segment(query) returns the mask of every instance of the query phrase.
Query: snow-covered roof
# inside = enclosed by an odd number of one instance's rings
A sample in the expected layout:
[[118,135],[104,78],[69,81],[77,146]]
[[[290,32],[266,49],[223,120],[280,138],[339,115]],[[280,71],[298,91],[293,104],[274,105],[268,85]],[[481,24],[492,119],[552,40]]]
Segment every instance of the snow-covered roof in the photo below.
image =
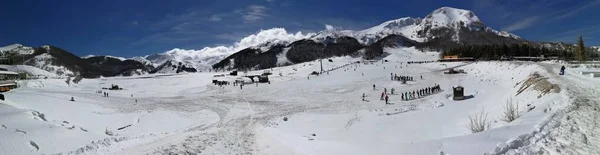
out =
[[11,75],[18,75],[18,73],[10,71],[0,71],[0,75],[8,75],[6,74]]

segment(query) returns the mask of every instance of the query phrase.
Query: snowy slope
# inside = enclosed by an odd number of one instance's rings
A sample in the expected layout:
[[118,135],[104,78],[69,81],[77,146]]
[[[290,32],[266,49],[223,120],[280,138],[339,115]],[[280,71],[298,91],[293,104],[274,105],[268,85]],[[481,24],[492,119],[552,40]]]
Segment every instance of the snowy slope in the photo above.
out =
[[[123,61],[128,60],[127,58],[114,56],[106,55],[103,56],[108,57],[116,59]],[[99,55],[88,55],[81,57],[81,58],[85,59],[98,56]]]
[[60,76],[55,73],[44,70],[33,66],[25,65],[0,65],[0,68],[3,68],[8,70],[11,71],[19,73],[27,73],[33,78],[38,78],[36,77],[43,78],[47,77],[50,78],[58,78],[62,77]]
[[41,69],[45,70],[49,72],[54,73],[59,76],[75,76],[74,72],[67,68],[63,66],[58,66],[51,63],[57,59],[47,53],[43,53],[43,54],[38,55],[27,61],[25,63]]
[[[41,69],[41,70],[36,69],[20,65],[11,67],[7,66],[8,67],[20,72],[26,72],[31,74],[29,75],[37,75],[51,78],[67,76],[71,76],[75,73],[63,66],[59,66],[52,64],[52,60],[53,61],[57,59],[47,53],[43,53],[25,61],[23,64],[31,65],[32,66]],[[20,44],[15,44],[7,46],[0,48],[0,53],[11,52],[20,55],[29,55],[34,54],[35,48],[31,47],[24,46]],[[51,48],[47,45],[40,47],[48,50]],[[46,71],[40,71],[42,70]]]
[[11,53],[22,54],[32,54],[34,53],[34,49],[31,47],[27,47],[20,44],[11,44],[13,45],[3,46],[5,47],[0,47],[0,53],[11,52]]
[[[519,39],[521,38],[511,33],[500,31],[494,30],[484,25],[482,21],[471,11],[467,10],[454,8],[450,7],[444,7],[437,9],[425,17],[421,23],[415,28],[415,32],[424,32],[424,34],[419,34],[419,36],[429,39],[435,38],[435,34],[431,31],[442,28],[447,28],[451,29],[455,32],[460,32],[460,27],[465,27],[472,31],[486,31],[494,33],[498,35],[511,38]],[[458,35],[452,38],[456,41],[459,41]]]
[[414,32],[415,27],[422,22],[422,18],[416,18],[407,17],[398,19],[387,21],[379,25],[363,30],[355,32],[354,35],[364,44],[369,44],[377,41],[377,40],[392,34],[397,34],[402,35],[410,39],[417,41],[422,41],[422,39],[417,37],[417,36]]

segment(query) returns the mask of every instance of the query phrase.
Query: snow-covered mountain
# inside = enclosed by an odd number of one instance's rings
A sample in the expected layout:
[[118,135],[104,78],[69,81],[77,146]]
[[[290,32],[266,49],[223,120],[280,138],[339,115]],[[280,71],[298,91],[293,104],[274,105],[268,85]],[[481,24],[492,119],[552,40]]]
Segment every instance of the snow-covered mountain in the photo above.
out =
[[[123,61],[128,60],[127,58],[114,56],[106,55],[103,57],[107,57],[117,59]],[[88,56],[84,56],[80,58],[86,59],[94,57],[97,57],[101,55],[86,55]]]
[[593,46],[589,47],[596,51],[599,52],[600,52],[600,46]]
[[358,42],[364,46],[370,45],[390,35],[399,35],[420,43],[445,41],[439,44],[448,44],[446,38],[448,38],[456,44],[475,44],[495,42],[501,43],[514,42],[522,38],[507,32],[495,30],[485,25],[472,11],[448,7],[443,7],[435,10],[423,18],[406,17],[387,21],[373,27],[362,30],[347,30],[331,25],[326,25],[324,30],[314,33],[288,33],[284,28],[275,28],[261,31],[244,38],[230,46],[205,47],[199,50],[177,48],[161,53],[132,58],[141,62],[151,64],[156,67],[162,65],[168,61],[177,63],[180,62],[187,65],[192,66],[200,70],[206,70],[226,57],[249,48],[257,50],[259,52],[266,52],[273,47],[281,45],[286,46],[291,45],[293,42],[308,39],[318,42],[327,42],[333,38],[348,37],[355,38]]
[[460,33],[462,28],[465,28],[470,31],[482,31],[491,33],[500,36],[515,39],[522,39],[518,36],[504,31],[497,31],[485,25],[472,11],[448,7],[443,7],[435,10],[424,18],[405,17],[384,22],[376,26],[362,30],[356,31],[348,30],[344,30],[338,27],[327,25],[325,30],[321,31],[319,34],[312,38],[316,40],[322,40],[322,38],[331,37],[348,36],[356,38],[363,44],[368,45],[375,42],[380,39],[389,35],[401,35],[412,40],[419,42],[425,42],[434,39],[440,35],[436,30],[450,30],[454,33],[453,39],[456,41],[460,41]]
[[[79,57],[67,51],[57,47],[46,45],[39,47],[29,47],[18,44],[0,47],[0,55],[5,58],[1,63],[3,64],[16,65],[27,65],[36,67],[61,77],[68,76],[80,76],[88,78],[104,76],[113,76],[124,75],[141,74],[149,72],[153,68],[145,65],[137,61],[131,60],[127,60],[123,58],[110,56],[87,56],[84,58]],[[28,73],[35,76],[39,73]]]
[[13,45],[3,46],[5,47],[0,47],[0,53],[5,54],[11,53],[16,54],[33,54],[34,52],[34,48],[30,47],[27,47],[20,44],[11,44]]
[[456,41],[460,41],[461,39],[459,35],[461,31],[461,28],[466,28],[470,31],[483,31],[492,33],[501,36],[516,39],[521,39],[521,38],[513,34],[507,32],[495,30],[485,25],[473,12],[468,10],[460,9],[449,7],[444,7],[437,9],[428,15],[423,19],[421,23],[416,26],[413,32],[416,32],[419,38],[423,41],[427,41],[433,39],[437,37],[436,30],[445,29],[449,29],[457,33],[451,38]]
[[355,32],[353,36],[358,39],[364,44],[369,44],[373,43],[382,38],[392,34],[396,34],[401,35],[413,40],[417,41],[421,41],[423,40],[415,35],[414,31],[417,26],[422,22],[423,18],[417,18],[406,17],[398,19],[387,21],[379,25],[363,30]]
[[[113,56],[105,56],[101,60],[92,55],[82,57],[76,62],[94,60],[91,65],[96,66],[106,64],[101,61],[111,61],[107,64],[115,65],[119,62],[134,61],[142,65],[134,64],[139,69],[143,68],[152,72],[174,72],[179,65],[202,71],[228,66],[244,66],[248,68],[262,68],[285,64],[307,61],[323,56],[322,53],[326,52],[325,56],[355,55],[366,52],[369,58],[375,58],[382,54],[383,48],[389,46],[413,46],[435,50],[443,49],[460,45],[479,44],[509,44],[527,42],[518,36],[507,32],[495,30],[485,25],[472,11],[448,7],[443,7],[433,11],[424,17],[405,17],[388,21],[363,30],[347,30],[331,25],[326,25],[324,30],[314,33],[305,33],[301,32],[289,33],[283,28],[274,28],[260,31],[243,38],[229,46],[206,47],[199,49],[187,49],[175,48],[165,52],[129,58],[125,58]],[[30,64],[43,68],[58,70],[53,64],[57,64],[55,56],[50,54],[36,53],[36,48],[26,47],[20,44],[16,44],[0,48],[0,50],[30,56]],[[39,48],[50,52],[50,46],[44,46]],[[115,70],[113,65],[107,70]],[[553,43],[547,46],[555,46]],[[111,59],[118,59],[118,62]],[[47,63],[52,61],[56,63]]]
[[[287,48],[282,48],[280,44],[266,49],[264,45],[258,50],[241,50],[237,53],[245,52],[243,54],[231,55],[212,67],[219,69],[227,68],[236,69],[268,68],[280,64],[285,64],[289,62],[279,62],[279,60],[297,60],[293,63],[298,63],[306,61],[310,61],[323,56],[357,55],[355,53],[364,48],[363,56],[368,59],[375,58],[380,56],[384,47],[391,46],[418,46],[419,49],[424,49],[439,50],[464,45],[495,44],[511,44],[524,42],[524,40],[513,34],[506,32],[495,30],[485,25],[472,11],[448,7],[443,7],[435,10],[423,18],[406,17],[387,21],[373,27],[362,30],[347,30],[331,25],[326,25],[324,30],[304,39],[301,38],[288,44],[282,44]],[[275,52],[270,54],[259,54],[265,52]],[[259,49],[254,46],[249,49]],[[339,40],[343,40],[343,43],[338,43]],[[335,48],[330,48],[332,44]],[[356,44],[353,40],[357,40]]]
[[250,35],[244,38],[230,46],[205,47],[199,50],[189,49],[184,49],[176,48],[162,53],[158,53],[144,56],[129,58],[138,61],[144,64],[148,64],[157,67],[169,62],[173,64],[181,63],[186,66],[190,66],[202,71],[211,69],[213,65],[220,61],[224,58],[234,53],[247,48],[267,49],[274,45],[287,44],[299,40],[308,38],[315,35],[314,33],[305,34],[301,32],[293,33],[289,33],[283,28],[274,28],[266,30],[261,30],[255,34]]

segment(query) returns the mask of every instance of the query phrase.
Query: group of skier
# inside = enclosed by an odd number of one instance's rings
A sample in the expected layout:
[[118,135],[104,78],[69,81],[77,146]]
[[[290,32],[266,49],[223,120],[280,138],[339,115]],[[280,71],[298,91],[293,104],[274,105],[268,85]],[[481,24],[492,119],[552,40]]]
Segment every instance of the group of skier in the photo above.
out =
[[409,64],[417,64],[432,63],[436,61],[410,61],[406,63]]
[[[380,100],[385,100],[385,103],[388,104],[389,102],[388,103],[389,99],[389,96],[387,94],[387,90],[388,89],[384,88],[384,92],[382,92]],[[392,90],[393,92],[393,89]]]
[[393,76],[391,72],[391,80],[394,81],[413,81],[413,77],[411,76],[398,76],[397,74],[393,74]]
[[426,96],[440,92],[441,90],[440,86],[436,84],[435,86],[431,87],[424,88],[416,91],[402,93],[401,95],[401,99],[405,101],[412,100]]

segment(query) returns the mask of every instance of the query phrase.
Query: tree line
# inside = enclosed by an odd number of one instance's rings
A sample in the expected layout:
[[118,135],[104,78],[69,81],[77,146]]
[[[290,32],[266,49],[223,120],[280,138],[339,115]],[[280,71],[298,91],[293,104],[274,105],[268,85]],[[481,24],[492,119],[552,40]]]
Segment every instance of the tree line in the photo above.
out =
[[[558,49],[551,49],[541,46],[532,45],[528,44],[509,44],[511,45],[504,44],[500,45],[495,44],[491,45],[462,45],[458,47],[453,48],[449,48],[442,51],[441,56],[456,55],[460,57],[471,57],[478,60],[499,60],[503,58],[522,57],[538,57],[543,56],[547,58],[551,57],[555,57],[559,59],[570,60],[585,60],[584,56],[581,56],[580,52],[575,52],[570,48],[565,48],[564,50]],[[585,57],[589,59],[595,59],[599,58],[598,52],[588,52]]]

